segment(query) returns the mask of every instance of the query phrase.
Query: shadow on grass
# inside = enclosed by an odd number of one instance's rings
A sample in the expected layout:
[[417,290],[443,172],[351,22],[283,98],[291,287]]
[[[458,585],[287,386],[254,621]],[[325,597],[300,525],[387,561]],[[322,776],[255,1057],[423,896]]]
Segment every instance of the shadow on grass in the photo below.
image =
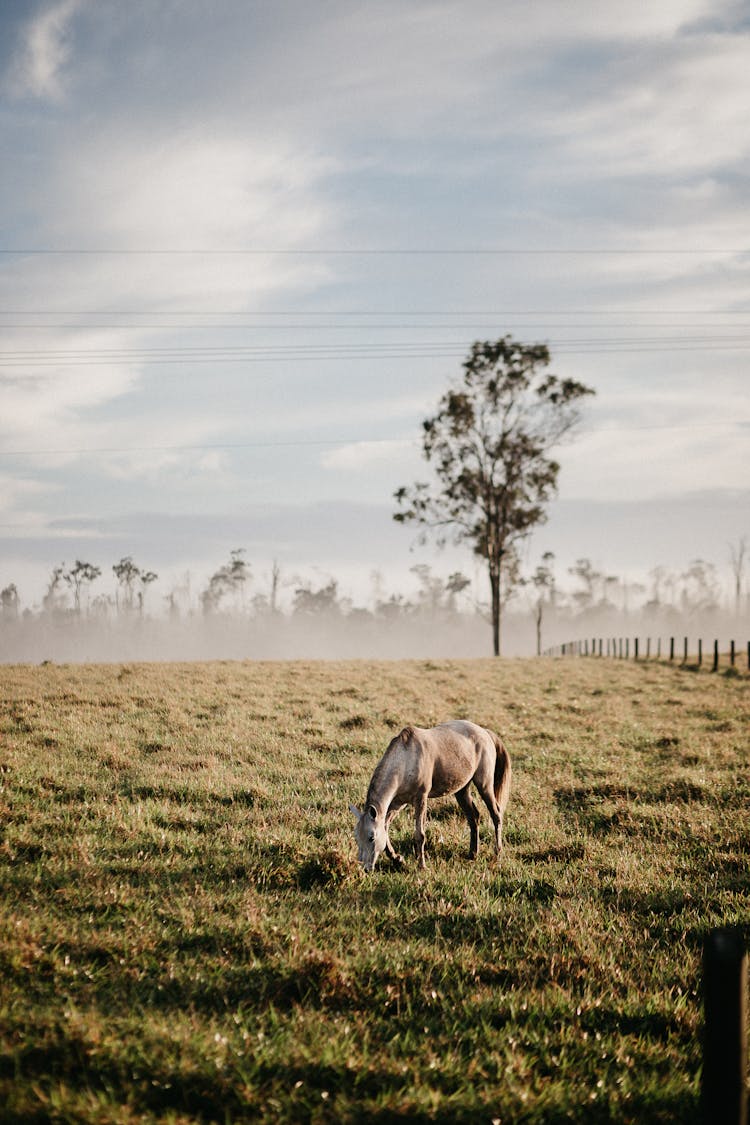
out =
[[323,1099],[347,1105],[346,1119],[364,1112],[368,1121],[452,1122],[465,1123],[476,1121],[476,1099],[470,1095],[463,1106],[457,1096],[463,1084],[463,1074],[431,1074],[429,1088],[438,1097],[450,1098],[450,1105],[424,1112],[417,1109],[412,1077],[383,1068],[360,1068],[315,1064],[281,1064],[244,1055],[218,1071],[206,1064],[206,1069],[172,1069],[155,1061],[143,1074],[142,1063],[101,1050],[92,1056],[86,1043],[76,1036],[50,1038],[44,1045],[20,1049],[13,1060],[6,1055],[0,1062],[0,1081],[14,1080],[14,1095],[3,1116],[3,1123],[14,1125],[69,1119],[38,1105],[45,1102],[48,1090],[64,1086],[71,1103],[77,1094],[94,1094],[101,1102],[128,1108],[133,1115],[180,1114],[198,1122],[253,1120],[261,1112],[268,1121],[272,1105],[281,1121],[336,1120],[335,1112],[323,1113]]
[[[636,1091],[622,1104],[592,1103],[586,1091],[564,1091],[564,1104],[545,1104],[543,1115],[534,1112],[533,1101],[522,1106],[502,1088],[488,1090],[483,1099],[470,1092],[461,1097],[463,1073],[432,1072],[429,1081],[432,1104],[428,1111],[419,1108],[419,1097],[428,1087],[385,1067],[284,1063],[248,1054],[232,1060],[224,1067],[173,1067],[163,1060],[154,1061],[143,1073],[143,1060],[129,1059],[126,1048],[119,1057],[104,1049],[92,1056],[89,1045],[74,1036],[50,1036],[44,1045],[18,1050],[15,1057],[0,1059],[0,1081],[14,1081],[13,1097],[2,1118],[7,1125],[27,1125],[68,1118],[41,1106],[49,1090],[65,1088],[71,1104],[77,1095],[96,1095],[102,1109],[107,1103],[127,1108],[132,1115],[180,1115],[201,1123],[228,1120],[269,1119],[272,1106],[277,1121],[336,1120],[338,1108],[343,1118],[377,1122],[472,1123],[495,1115],[510,1120],[605,1122],[615,1120],[647,1122],[698,1122],[698,1101],[692,1088]],[[598,1010],[581,1022],[590,1031],[614,1030],[663,1042],[682,1032],[667,1018],[652,1012],[622,1013]],[[331,1112],[323,1112],[327,1100]]]

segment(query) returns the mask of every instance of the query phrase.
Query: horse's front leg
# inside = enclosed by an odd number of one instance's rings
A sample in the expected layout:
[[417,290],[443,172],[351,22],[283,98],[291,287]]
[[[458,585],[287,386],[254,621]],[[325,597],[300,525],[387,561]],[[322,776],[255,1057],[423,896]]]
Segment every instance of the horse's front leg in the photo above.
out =
[[395,864],[401,866],[404,862],[403,857],[395,851],[390,840],[389,831],[389,827],[396,814],[404,807],[403,803],[399,803],[390,805],[385,822],[386,835],[385,852],[389,860]]
[[415,848],[419,866],[421,868],[425,868],[425,844],[426,834],[425,829],[426,823],[427,801],[427,795],[424,793],[417,796],[414,801],[415,815]]

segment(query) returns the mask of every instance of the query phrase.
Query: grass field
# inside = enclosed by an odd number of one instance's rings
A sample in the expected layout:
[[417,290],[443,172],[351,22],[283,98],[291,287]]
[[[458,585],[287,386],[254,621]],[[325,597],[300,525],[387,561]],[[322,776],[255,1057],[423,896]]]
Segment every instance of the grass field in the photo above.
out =
[[[632,661],[474,661],[3,667],[0,671],[0,1116],[4,1122],[442,1121],[447,1122],[696,1122],[700,1061],[700,950],[709,926],[750,923],[750,680]],[[452,799],[429,804],[427,870],[360,872],[347,804],[362,802],[371,770],[393,734],[407,721],[425,725],[463,715],[502,732],[515,772],[502,859],[492,859],[487,812],[482,817],[479,860],[467,861],[468,830]],[[392,836],[402,852],[409,846],[413,823],[404,811]]]

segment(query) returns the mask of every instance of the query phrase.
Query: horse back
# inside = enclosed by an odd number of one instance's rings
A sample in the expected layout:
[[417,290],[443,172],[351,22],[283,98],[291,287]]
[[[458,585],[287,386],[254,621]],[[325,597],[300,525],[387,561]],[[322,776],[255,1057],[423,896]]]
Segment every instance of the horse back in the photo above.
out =
[[432,798],[452,794],[463,788],[472,780],[488,750],[482,729],[462,720],[455,720],[431,729],[415,729],[415,737],[419,742],[424,764],[424,774],[428,780],[428,795]]

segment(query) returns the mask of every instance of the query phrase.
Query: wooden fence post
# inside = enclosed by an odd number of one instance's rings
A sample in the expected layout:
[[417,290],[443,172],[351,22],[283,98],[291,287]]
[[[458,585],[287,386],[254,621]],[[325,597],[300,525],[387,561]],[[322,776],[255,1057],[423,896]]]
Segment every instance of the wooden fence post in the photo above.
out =
[[712,670],[714,673],[717,672],[719,663],[719,644],[718,639],[714,639],[713,656],[713,661]]
[[734,640],[731,640],[730,645],[730,664],[733,668],[735,664],[735,644]]
[[675,643],[675,639],[672,635],[670,638],[670,655],[669,657],[670,661],[674,661]]
[[705,1020],[701,1093],[701,1113],[705,1125],[746,1125],[748,1104],[746,1080],[747,1052],[747,958],[741,933],[737,928],[725,927],[710,931],[704,940],[703,961],[703,988]]
[[634,659],[637,661],[639,658],[639,639],[637,636],[634,640]]
[[684,647],[683,664],[687,664],[688,654],[688,638],[684,636]]
[[699,638],[698,643],[698,657],[697,661],[699,668],[702,664],[702,639]]

